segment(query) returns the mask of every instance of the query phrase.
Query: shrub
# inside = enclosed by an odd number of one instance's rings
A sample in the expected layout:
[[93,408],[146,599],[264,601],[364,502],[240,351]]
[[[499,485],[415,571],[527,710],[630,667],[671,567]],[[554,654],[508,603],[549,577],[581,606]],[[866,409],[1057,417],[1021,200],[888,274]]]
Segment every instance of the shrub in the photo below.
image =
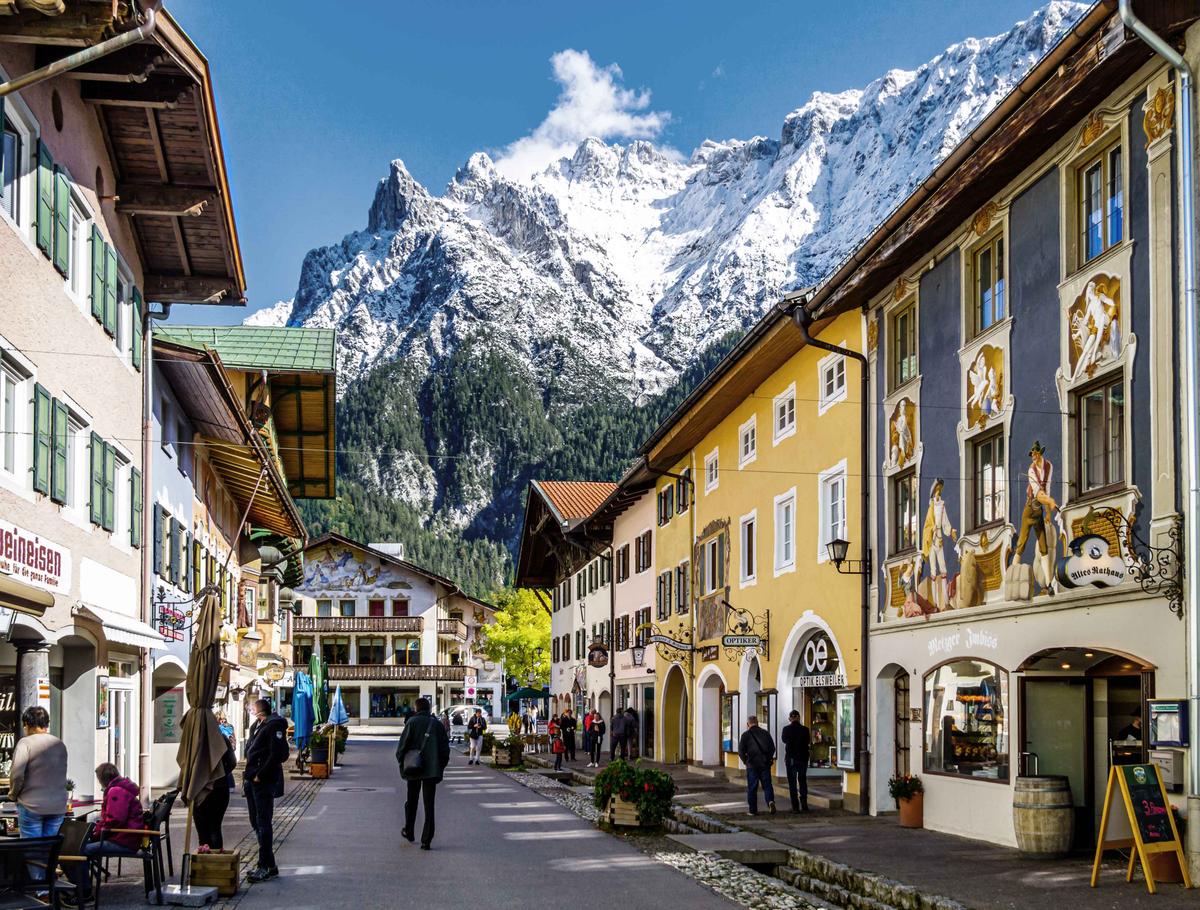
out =
[[483,741],[481,746],[482,754],[488,755],[493,753],[496,742],[495,735],[490,732],[485,732],[483,735]]
[[616,797],[635,803],[640,821],[646,826],[658,826],[669,813],[676,785],[668,773],[622,760],[613,761],[596,775],[594,786],[594,800],[596,807],[603,811],[607,809],[611,800]]
[[910,798],[919,793],[923,793],[923,785],[921,779],[917,776],[909,774],[892,776],[887,783],[890,796],[898,802]]

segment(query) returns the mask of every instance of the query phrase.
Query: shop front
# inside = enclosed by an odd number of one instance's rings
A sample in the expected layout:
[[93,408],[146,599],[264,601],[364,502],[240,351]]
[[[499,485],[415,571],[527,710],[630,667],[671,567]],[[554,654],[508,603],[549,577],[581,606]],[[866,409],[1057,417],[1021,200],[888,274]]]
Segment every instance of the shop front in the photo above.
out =
[[939,615],[916,627],[878,628],[872,633],[872,670],[877,708],[874,720],[876,812],[893,810],[887,798],[887,777],[907,770],[923,777],[925,825],[929,828],[1015,846],[1012,809],[1016,779],[1027,776],[1061,776],[1068,781],[1075,812],[1075,846],[1092,846],[1099,825],[1109,768],[1118,764],[1170,759],[1170,750],[1151,750],[1140,726],[1151,698],[1184,698],[1186,691],[1184,643],[1177,620],[1160,600],[1131,591],[1124,596],[1064,593],[1050,603],[1023,610],[972,611],[970,623]]

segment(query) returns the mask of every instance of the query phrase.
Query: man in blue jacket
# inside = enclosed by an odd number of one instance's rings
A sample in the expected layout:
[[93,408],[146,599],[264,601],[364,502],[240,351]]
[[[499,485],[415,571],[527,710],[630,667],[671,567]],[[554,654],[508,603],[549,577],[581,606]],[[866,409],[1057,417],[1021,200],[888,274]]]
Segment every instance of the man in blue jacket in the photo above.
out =
[[397,747],[396,755],[402,776],[407,783],[407,797],[405,805],[405,824],[401,834],[410,843],[416,838],[414,832],[418,802],[424,802],[424,822],[420,846],[422,850],[429,850],[434,836],[436,785],[441,782],[450,756],[449,740],[445,728],[431,713],[431,704],[428,698],[420,697],[415,701],[416,713],[407,719]]

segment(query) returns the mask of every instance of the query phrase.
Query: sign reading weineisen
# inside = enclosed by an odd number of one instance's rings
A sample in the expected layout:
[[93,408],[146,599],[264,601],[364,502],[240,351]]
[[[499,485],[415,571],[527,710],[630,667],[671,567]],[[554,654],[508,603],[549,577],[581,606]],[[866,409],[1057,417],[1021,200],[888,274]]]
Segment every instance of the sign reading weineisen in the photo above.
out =
[[51,592],[68,593],[70,589],[70,556],[67,550],[33,533],[8,522],[0,519],[0,572],[10,575],[20,581]]

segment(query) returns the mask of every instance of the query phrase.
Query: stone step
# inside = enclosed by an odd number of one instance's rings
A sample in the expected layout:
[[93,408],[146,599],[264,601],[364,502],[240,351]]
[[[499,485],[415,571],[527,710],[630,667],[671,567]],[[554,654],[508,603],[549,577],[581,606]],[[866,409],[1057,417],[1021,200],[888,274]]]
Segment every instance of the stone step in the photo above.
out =
[[741,831],[734,833],[689,835],[669,834],[666,839],[686,851],[700,853],[710,853],[741,864],[755,866],[774,866],[786,864],[790,858],[790,848],[778,842],[750,832]]
[[865,872],[802,850],[790,849],[788,861],[776,868],[776,876],[796,888],[813,894],[848,910],[968,910],[960,902],[942,896],[925,893],[916,888],[873,873]]
[[696,765],[694,764],[687,767],[687,772],[690,774],[718,780],[726,779],[726,769],[718,766]]

